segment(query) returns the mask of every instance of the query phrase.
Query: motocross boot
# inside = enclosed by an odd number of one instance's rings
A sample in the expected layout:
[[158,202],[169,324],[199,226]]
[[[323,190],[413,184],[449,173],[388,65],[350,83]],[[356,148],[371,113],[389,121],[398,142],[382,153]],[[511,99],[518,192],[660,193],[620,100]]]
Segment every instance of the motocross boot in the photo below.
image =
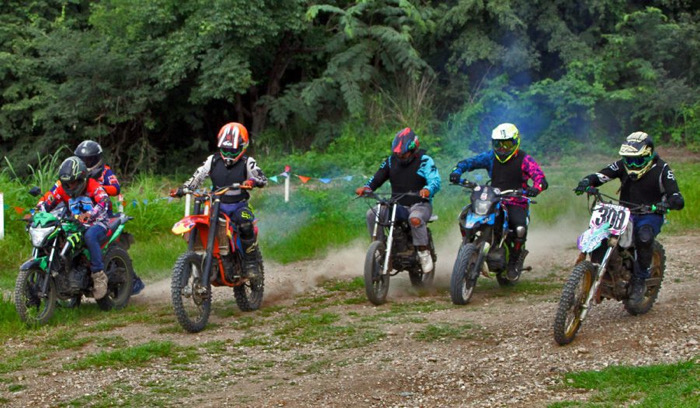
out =
[[520,251],[514,251],[509,261],[507,268],[507,278],[513,281],[518,279],[522,271],[524,265],[524,261],[529,252],[529,251],[525,249],[521,249]]
[[642,302],[644,298],[646,291],[646,280],[642,277],[636,275],[630,280],[629,289],[629,298],[630,302],[634,304],[638,304]]
[[258,253],[258,242],[254,239],[241,239],[241,242],[244,253],[243,260],[243,275],[251,279],[257,277],[259,273],[259,266],[258,262],[259,258]]
[[418,251],[418,255],[423,273],[429,273],[433,271],[434,267],[430,250],[424,250]]
[[93,296],[95,300],[102,299],[107,293],[108,278],[106,274],[102,271],[92,273],[91,277],[93,281]]

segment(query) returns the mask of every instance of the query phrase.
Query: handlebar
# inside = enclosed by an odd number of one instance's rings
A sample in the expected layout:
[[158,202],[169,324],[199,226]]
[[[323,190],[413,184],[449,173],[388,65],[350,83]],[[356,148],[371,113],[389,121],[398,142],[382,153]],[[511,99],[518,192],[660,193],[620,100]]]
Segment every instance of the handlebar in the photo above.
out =
[[408,192],[396,194],[390,193],[377,193],[373,191],[356,196],[355,199],[362,198],[370,198],[375,200],[383,204],[390,205],[397,202],[402,198],[408,196],[414,196],[422,198],[418,192]]
[[[506,198],[508,197],[519,198],[525,198],[532,204],[536,204],[536,201],[526,195],[524,190],[520,189],[514,189],[502,190],[498,189],[498,196]],[[472,190],[480,185],[480,184],[467,180],[460,180],[460,183],[451,183],[451,185],[458,186],[467,189]]]
[[180,198],[185,195],[191,194],[195,197],[207,197],[219,195],[223,195],[230,190],[250,190],[254,188],[240,183],[235,183],[229,186],[220,187],[220,188],[212,191],[200,190],[195,190],[188,188],[184,188],[179,191],[174,189],[170,191],[169,196],[175,198]]
[[659,208],[655,205],[639,204],[625,201],[601,192],[597,187],[587,187],[585,191],[589,199],[592,195],[594,198],[591,208],[592,209],[598,201],[599,202],[609,204],[619,204],[628,208],[633,214],[666,214],[665,210]]

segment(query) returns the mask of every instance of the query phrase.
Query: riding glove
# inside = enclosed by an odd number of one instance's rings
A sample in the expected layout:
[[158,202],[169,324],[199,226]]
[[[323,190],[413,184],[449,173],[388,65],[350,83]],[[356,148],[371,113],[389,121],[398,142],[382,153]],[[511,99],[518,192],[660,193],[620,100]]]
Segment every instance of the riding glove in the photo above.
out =
[[540,192],[537,188],[530,186],[525,189],[525,195],[528,197],[536,197]]
[[355,192],[356,192],[356,195],[361,196],[371,193],[372,191],[369,187],[365,186],[364,186],[357,188]]
[[460,182],[461,174],[457,172],[452,172],[451,174],[450,172],[449,178],[450,182],[454,184],[459,184]]
[[578,184],[578,185],[574,190],[575,194],[578,195],[582,195],[588,188],[590,184],[590,180],[587,178],[583,178]]

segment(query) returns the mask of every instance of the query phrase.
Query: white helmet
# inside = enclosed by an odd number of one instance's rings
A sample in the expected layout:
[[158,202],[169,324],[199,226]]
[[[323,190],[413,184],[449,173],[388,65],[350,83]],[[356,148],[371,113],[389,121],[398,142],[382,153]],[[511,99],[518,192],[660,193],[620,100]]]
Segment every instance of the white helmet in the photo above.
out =
[[650,136],[644,132],[638,131],[629,135],[620,147],[619,153],[622,157],[625,169],[632,180],[636,180],[642,177],[645,173],[649,171],[653,165],[654,149],[654,143]]

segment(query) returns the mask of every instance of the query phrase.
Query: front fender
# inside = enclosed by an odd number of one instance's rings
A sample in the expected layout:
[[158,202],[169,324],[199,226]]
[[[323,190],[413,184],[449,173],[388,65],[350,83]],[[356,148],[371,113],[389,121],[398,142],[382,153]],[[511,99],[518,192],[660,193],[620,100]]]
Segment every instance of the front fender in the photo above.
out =
[[187,216],[175,223],[171,230],[175,235],[181,235],[186,233],[192,230],[198,224],[209,225],[209,215],[203,214],[199,214],[197,215],[193,215]]
[[39,267],[41,269],[45,271],[48,265],[48,257],[45,256],[37,258],[33,258],[23,263],[20,267],[20,271],[23,271],[31,269],[35,267]]
[[495,221],[495,213],[488,214],[484,216],[478,215],[470,211],[467,215],[465,222],[465,227],[468,229],[472,229],[479,225],[493,225]]

